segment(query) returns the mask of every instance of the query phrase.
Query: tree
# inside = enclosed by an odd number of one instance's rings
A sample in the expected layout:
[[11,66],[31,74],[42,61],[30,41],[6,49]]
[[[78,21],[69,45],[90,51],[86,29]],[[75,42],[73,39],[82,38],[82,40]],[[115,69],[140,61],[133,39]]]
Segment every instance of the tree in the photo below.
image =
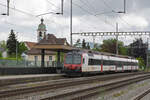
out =
[[144,58],[139,57],[138,59],[137,57],[139,68],[140,66],[140,69],[144,70],[146,67],[145,63],[143,59]]
[[143,41],[140,37],[139,39],[137,39],[132,43],[129,45],[129,55],[135,57],[135,58],[139,58],[139,57],[143,59],[145,62],[146,65],[146,61],[147,49],[148,45],[147,47],[147,43],[143,43]]
[[15,35],[13,30],[11,30],[10,34],[7,41],[7,45],[8,53],[10,56],[14,56],[16,53],[16,42],[18,45],[18,42]]
[[[116,39],[107,39],[109,40],[104,40],[102,46],[101,44],[101,48],[100,51],[103,52],[107,52],[116,54]],[[127,55],[127,49],[124,45],[122,41],[118,41],[118,50],[120,55]]]
[[4,40],[0,42],[0,47],[4,49],[5,50],[7,50],[6,40],[5,42]]
[[86,44],[85,39],[83,39],[82,44],[82,48],[85,49],[86,49]]
[[18,48],[18,53],[20,57],[21,55],[21,54],[27,50],[28,50],[24,43],[25,42],[20,42]]
[[74,45],[76,47],[80,47],[81,46],[80,39],[78,39]]
[[120,48],[119,46],[119,51],[120,53],[118,54],[124,55],[128,55],[128,48],[125,46],[121,46]]
[[95,42],[94,47],[92,50],[96,51],[100,51],[100,45],[96,43]]
[[86,48],[86,49],[90,49],[90,46],[88,42]]

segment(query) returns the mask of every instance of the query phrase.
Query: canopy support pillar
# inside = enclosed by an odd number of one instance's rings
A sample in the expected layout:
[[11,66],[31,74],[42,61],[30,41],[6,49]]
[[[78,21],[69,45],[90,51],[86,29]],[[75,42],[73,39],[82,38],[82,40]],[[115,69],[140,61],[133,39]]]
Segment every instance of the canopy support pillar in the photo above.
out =
[[41,67],[45,67],[45,49],[42,49],[41,52]]

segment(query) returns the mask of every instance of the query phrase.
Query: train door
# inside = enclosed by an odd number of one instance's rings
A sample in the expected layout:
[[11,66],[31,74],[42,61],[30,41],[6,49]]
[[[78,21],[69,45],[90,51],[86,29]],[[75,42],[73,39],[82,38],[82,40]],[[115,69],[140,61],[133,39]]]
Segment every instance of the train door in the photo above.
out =
[[88,67],[88,56],[87,55],[83,55],[82,60],[82,72],[86,72]]

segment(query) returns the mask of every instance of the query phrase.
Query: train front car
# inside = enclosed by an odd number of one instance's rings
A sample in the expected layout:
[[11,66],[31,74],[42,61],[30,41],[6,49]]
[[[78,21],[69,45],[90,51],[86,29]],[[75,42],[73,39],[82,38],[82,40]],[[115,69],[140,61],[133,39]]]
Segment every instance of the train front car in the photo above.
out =
[[82,59],[82,53],[78,52],[70,52],[65,55],[64,64],[64,72],[68,75],[75,75],[76,76],[77,75],[81,75],[81,69],[83,60]]

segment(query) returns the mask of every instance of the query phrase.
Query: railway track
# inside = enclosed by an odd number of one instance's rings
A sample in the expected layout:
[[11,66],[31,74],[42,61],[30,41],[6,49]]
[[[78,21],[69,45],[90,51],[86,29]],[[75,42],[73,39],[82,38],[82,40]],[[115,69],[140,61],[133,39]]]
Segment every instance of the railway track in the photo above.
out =
[[[42,92],[40,91],[54,90],[64,88],[81,85],[97,82],[102,81],[100,82],[104,81],[108,81],[109,79],[109,81],[115,79],[120,79],[126,77],[132,76],[132,77],[140,74],[141,75],[143,76],[137,78],[140,78],[140,80],[139,79],[133,79],[133,78],[129,80],[126,80],[122,81],[122,82],[123,85],[126,83],[123,83],[124,82],[132,83],[137,81],[141,81],[143,79],[145,79],[150,78],[150,73],[145,73],[139,72],[141,73],[137,72],[139,73],[129,73],[117,74],[102,76],[98,76],[86,78],[68,79],[57,80],[46,84],[43,84],[26,88],[25,87],[16,89],[8,90],[6,90],[0,91],[0,99],[3,98],[14,96],[26,94],[32,93],[36,91],[36,92],[38,91]],[[121,82],[113,82],[115,83],[111,83],[103,85],[97,85],[97,86],[84,89],[72,92],[59,95],[57,95],[45,98],[42,100],[53,99],[60,99],[60,98],[65,96],[66,97],[70,95],[75,95],[75,94],[79,97],[71,98],[73,99],[77,99],[87,97],[87,95],[93,95],[92,93],[96,94],[97,90],[97,88],[101,88],[101,90],[108,90],[112,88],[113,89],[111,85],[121,84]],[[80,97],[77,93],[83,94],[83,91],[85,94],[81,96]],[[88,94],[87,92],[88,90]],[[134,82],[131,82],[132,81]],[[102,89],[103,88],[105,89]]]
[[149,75],[145,75],[134,78],[124,79],[120,81],[117,81],[104,84],[95,86],[82,89],[76,90],[77,91],[72,91],[65,93],[60,94],[46,98],[42,99],[43,100],[61,100],[62,98],[66,100],[82,100],[86,99],[85,100],[90,97],[94,96],[103,92],[110,91],[110,90],[118,88],[132,84],[143,80],[148,79],[150,78],[150,73]]
[[134,100],[141,100],[142,99],[150,93],[150,89],[149,89],[145,91],[139,95],[134,98]]

